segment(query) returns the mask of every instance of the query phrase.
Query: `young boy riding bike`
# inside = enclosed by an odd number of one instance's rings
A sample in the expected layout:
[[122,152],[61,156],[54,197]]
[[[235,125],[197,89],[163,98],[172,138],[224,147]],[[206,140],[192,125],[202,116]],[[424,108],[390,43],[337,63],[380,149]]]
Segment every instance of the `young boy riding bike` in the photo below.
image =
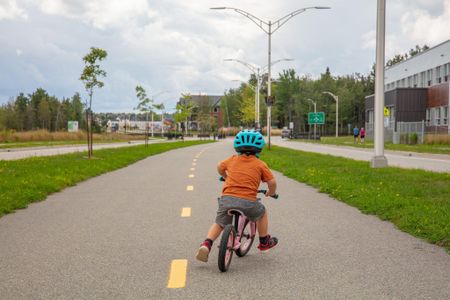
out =
[[276,181],[272,173],[266,164],[259,159],[259,155],[265,144],[263,136],[258,132],[251,130],[244,130],[237,134],[234,141],[234,147],[238,154],[220,162],[217,167],[218,172],[225,180],[215,222],[210,228],[208,232],[207,237],[198,250],[196,257],[199,261],[207,262],[209,254],[213,243],[221,233],[224,227],[232,222],[232,217],[227,213],[229,209],[237,209],[243,212],[251,221],[256,221],[258,230],[260,243],[257,248],[262,252],[266,252],[278,243],[278,239],[268,234],[268,218],[266,210],[263,204],[256,197],[259,185],[261,181],[266,182],[268,186],[267,196],[275,195],[276,191]]

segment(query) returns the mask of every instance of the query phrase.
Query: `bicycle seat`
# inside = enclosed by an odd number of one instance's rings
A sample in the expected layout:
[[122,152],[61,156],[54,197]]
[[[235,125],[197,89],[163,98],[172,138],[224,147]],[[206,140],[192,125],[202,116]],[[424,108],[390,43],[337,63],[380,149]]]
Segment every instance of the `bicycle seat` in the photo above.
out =
[[228,215],[232,216],[234,215],[238,216],[241,215],[245,216],[245,214],[241,211],[237,209],[230,209],[227,211]]

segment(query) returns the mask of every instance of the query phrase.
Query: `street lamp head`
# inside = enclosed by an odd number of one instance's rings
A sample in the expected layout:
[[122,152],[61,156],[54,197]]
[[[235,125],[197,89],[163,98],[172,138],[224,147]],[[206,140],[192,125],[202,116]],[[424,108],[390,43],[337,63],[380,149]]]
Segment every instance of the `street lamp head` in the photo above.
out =
[[224,61],[233,61],[235,59],[228,58],[226,59],[222,60]]
[[212,7],[209,9],[216,10],[222,10],[228,8],[226,7]]
[[331,9],[331,7],[317,6],[313,8],[317,9]]

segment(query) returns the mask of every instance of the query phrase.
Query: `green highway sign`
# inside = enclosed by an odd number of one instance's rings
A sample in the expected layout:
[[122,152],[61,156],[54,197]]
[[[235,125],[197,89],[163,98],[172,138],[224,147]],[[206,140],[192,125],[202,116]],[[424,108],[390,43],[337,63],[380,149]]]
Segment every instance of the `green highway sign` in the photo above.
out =
[[324,124],[325,122],[325,114],[324,112],[320,112],[312,113],[314,112],[309,112],[308,115],[308,124]]

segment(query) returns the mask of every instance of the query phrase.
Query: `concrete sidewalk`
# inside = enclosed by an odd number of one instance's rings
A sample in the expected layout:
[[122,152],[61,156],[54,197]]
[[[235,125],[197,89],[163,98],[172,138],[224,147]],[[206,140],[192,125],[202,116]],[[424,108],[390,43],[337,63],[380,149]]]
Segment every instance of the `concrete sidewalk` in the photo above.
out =
[[[450,173],[450,155],[431,154],[396,151],[385,151],[385,155],[388,161],[388,165],[398,167],[410,169],[421,169],[436,172],[443,172]],[[356,160],[370,161],[374,155],[373,149],[354,148],[347,146],[327,145],[294,141],[292,141],[278,137],[272,137],[271,141],[274,145],[309,152],[313,152],[330,155],[344,157]]]
[[[16,148],[10,148],[0,149],[0,160],[16,160],[30,157],[39,156],[49,156],[65,154],[77,152],[87,152],[87,144],[81,145],[71,145],[49,146],[28,147]],[[94,143],[93,147],[94,151],[99,149],[116,148],[135,146],[144,144],[144,141],[137,140],[135,141],[124,142],[114,143]],[[168,142],[172,142],[177,140],[155,139],[153,140],[149,140],[149,144]]]

